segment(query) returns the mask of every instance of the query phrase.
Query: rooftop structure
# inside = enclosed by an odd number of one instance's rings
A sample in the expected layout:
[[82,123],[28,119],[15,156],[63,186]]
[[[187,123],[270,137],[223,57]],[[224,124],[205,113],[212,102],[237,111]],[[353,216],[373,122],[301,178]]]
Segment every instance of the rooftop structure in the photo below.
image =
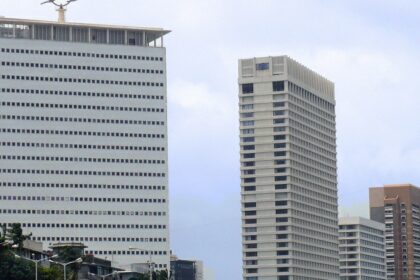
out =
[[163,47],[163,36],[171,32],[160,28],[148,28],[97,24],[75,23],[67,22],[63,23],[48,21],[8,18],[0,18],[0,38],[40,40],[81,43],[100,44],[121,45],[151,47]]

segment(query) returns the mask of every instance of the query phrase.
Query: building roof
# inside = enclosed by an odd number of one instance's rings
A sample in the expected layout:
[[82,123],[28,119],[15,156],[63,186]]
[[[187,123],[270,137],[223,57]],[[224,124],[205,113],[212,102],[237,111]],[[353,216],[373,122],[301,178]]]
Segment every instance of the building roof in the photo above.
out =
[[339,219],[339,225],[362,225],[373,228],[377,229],[384,230],[385,226],[384,224],[376,221],[371,220],[366,218],[360,217],[342,217],[340,218]]
[[80,23],[70,22],[60,23],[56,21],[35,20],[31,19],[20,19],[14,18],[0,17],[0,24],[8,24],[6,23],[15,24],[34,24],[47,25],[68,26],[75,27],[96,28],[111,29],[122,30],[120,29],[135,31],[141,31],[158,32],[162,33],[162,36],[170,33],[170,30],[166,30],[162,28],[148,27],[136,27],[132,26],[114,25],[99,24],[85,23]]

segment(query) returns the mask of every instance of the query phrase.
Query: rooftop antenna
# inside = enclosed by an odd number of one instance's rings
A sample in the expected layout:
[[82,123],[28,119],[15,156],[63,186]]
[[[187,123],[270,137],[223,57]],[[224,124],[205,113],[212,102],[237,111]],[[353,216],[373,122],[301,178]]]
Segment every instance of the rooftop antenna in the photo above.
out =
[[50,3],[58,7],[58,9],[57,10],[59,15],[58,20],[59,23],[65,23],[65,17],[66,7],[71,3],[76,1],[78,0],[67,0],[67,2],[63,4],[62,2],[61,4],[56,2],[58,0],[48,0],[46,1],[41,3],[41,5],[47,4]]

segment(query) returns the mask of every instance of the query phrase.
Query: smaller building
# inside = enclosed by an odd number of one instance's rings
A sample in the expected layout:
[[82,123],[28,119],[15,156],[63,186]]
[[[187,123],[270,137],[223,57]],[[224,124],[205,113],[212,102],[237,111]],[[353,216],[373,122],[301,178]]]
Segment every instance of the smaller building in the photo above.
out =
[[189,260],[184,260],[178,259],[175,255],[171,255],[171,280],[203,280],[203,264],[201,261]]
[[39,260],[44,259],[49,257],[49,254],[43,250],[43,243],[30,240],[25,240],[23,243],[23,248],[19,253],[20,256],[29,259],[35,260]]
[[386,280],[385,248],[385,242],[384,235],[385,227],[382,223],[359,217],[347,217],[339,219],[339,240],[340,262],[340,280]]

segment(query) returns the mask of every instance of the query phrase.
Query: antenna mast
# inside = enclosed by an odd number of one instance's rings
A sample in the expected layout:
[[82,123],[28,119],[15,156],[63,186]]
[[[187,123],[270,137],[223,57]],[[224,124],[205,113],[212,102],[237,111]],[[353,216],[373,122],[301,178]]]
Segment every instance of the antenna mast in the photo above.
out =
[[65,14],[67,9],[65,8],[71,3],[76,1],[78,0],[67,0],[67,2],[63,4],[56,3],[57,0],[48,0],[46,1],[41,3],[41,5],[45,4],[50,3],[58,7],[56,11],[58,12],[58,22],[61,23],[65,23]]

